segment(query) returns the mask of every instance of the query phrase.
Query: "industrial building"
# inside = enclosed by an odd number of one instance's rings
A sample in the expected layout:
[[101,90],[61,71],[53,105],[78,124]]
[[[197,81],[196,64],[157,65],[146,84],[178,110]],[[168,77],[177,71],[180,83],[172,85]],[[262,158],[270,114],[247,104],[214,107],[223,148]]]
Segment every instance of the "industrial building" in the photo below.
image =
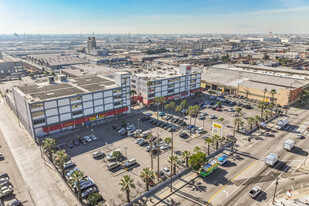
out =
[[[284,73],[277,73],[272,71],[258,70],[253,70],[240,68],[229,65],[217,65],[204,70],[202,77],[202,87],[210,90],[244,96],[249,99],[255,99],[261,101],[268,101],[275,100],[273,102],[282,106],[289,105],[299,100],[300,100],[303,90],[307,89],[309,85],[309,81],[306,75],[291,75]],[[271,90],[277,90],[273,97],[270,93]]]
[[146,105],[152,104],[156,96],[160,97],[162,96],[166,97],[166,100],[176,100],[194,95],[201,91],[201,73],[196,72],[192,72],[192,68],[191,65],[186,64],[182,64],[176,68],[172,67],[168,67],[161,69],[155,69],[133,73],[131,76],[131,86],[132,90],[136,90],[138,94],[143,98],[142,102]]
[[96,42],[95,37],[88,37],[87,43],[88,53],[92,50],[96,49]]
[[130,112],[130,74],[126,72],[118,72],[114,74],[114,79],[97,75],[67,79],[65,75],[60,76],[59,81],[55,81],[54,77],[49,77],[48,82],[33,84],[21,85],[13,86],[10,92],[6,92],[6,102],[14,112],[27,131],[35,138],[40,138],[48,136],[55,136],[59,133],[69,132],[74,129],[104,122]]

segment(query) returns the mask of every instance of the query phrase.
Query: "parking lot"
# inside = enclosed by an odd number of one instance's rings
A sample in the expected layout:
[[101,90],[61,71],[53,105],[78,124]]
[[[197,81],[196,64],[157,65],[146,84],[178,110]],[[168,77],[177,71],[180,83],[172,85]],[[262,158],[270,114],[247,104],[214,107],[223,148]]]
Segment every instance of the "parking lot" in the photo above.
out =
[[[89,142],[85,145],[81,144],[72,148],[65,147],[68,153],[77,166],[74,167],[78,168],[94,181],[101,193],[108,203],[122,204],[125,200],[125,193],[120,190],[119,182],[123,175],[128,174],[135,179],[136,189],[131,191],[131,197],[137,196],[145,191],[145,184],[139,176],[143,168],[147,167],[151,168],[151,162],[150,153],[146,151],[147,144],[140,146],[136,142],[137,137],[131,137],[127,135],[121,135],[111,127],[121,124],[123,120],[144,131],[151,131],[153,135],[158,136],[163,140],[167,137],[171,137],[172,133],[163,128],[146,121],[141,120],[147,112],[151,113],[151,118],[157,119],[156,107],[153,107],[148,110],[144,109],[135,112],[137,113],[118,120],[95,126],[91,128],[90,127],[76,133],[62,137],[58,140],[58,144],[64,144],[75,139],[90,135],[92,131],[97,138],[97,140]],[[204,144],[206,138],[211,137],[211,124],[214,121],[224,124],[224,130],[223,135],[232,134],[234,121],[235,117],[231,115],[236,112],[227,111],[231,107],[235,108],[237,107],[222,103],[222,111],[216,111],[208,108],[204,108],[200,111],[207,113],[205,120],[199,120],[199,118],[192,118],[191,123],[198,127],[204,127],[206,134],[193,134],[189,137],[185,138],[178,137],[180,132],[185,132],[189,134],[185,127],[181,127],[174,123],[167,123],[177,130],[173,132],[174,142],[174,149],[175,155],[179,155],[179,159],[181,159],[181,152],[187,150],[192,152],[194,147],[199,146],[206,153],[208,145]],[[128,159],[135,158],[137,163],[127,169],[121,166],[109,171],[107,165],[112,162],[107,160],[106,156],[116,149],[120,149],[124,157],[120,161],[122,163]],[[170,167],[167,161],[170,155],[170,149],[165,149],[160,152],[159,159],[159,169],[164,166]],[[246,118],[261,113],[254,109],[243,109],[242,116]],[[92,154],[97,151],[103,151],[106,155],[101,158],[94,159]],[[154,155],[153,164],[153,170],[156,172],[158,168],[157,155]],[[211,96],[203,94],[199,99],[218,102],[209,98]],[[173,117],[182,118],[182,114],[170,112]],[[187,101],[189,105],[195,103],[198,99],[191,99]],[[185,114],[185,123],[190,124],[190,117]],[[215,114],[216,119],[210,119],[208,115]],[[179,164],[178,171],[184,168]],[[159,121],[166,122],[160,116]],[[223,118],[225,119],[222,121],[218,119]]]

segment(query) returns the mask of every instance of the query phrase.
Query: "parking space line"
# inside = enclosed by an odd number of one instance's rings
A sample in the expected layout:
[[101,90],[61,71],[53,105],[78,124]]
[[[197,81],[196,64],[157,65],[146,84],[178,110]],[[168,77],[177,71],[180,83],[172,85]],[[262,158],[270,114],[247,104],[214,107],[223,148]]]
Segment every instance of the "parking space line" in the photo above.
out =
[[306,135],[308,131],[305,131],[304,134]]

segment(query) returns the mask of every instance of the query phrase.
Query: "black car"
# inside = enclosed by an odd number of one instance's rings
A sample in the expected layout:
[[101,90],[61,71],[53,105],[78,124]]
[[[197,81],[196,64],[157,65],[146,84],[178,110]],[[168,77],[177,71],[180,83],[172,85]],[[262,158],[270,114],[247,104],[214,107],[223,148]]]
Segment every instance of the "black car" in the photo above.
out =
[[179,125],[183,123],[183,120],[181,118],[178,122],[177,120],[177,124]]
[[119,126],[117,125],[112,125],[112,129],[117,130],[115,129]]
[[167,125],[163,127],[166,131],[169,127],[169,125]]
[[0,173],[0,178],[4,178],[8,177],[9,178],[8,174],[6,173],[2,173],[1,175]]
[[152,119],[148,116],[145,116],[141,118],[141,121],[146,121]]
[[177,123],[179,120],[177,117],[174,121],[174,123]]
[[154,119],[150,119],[149,122],[149,123],[153,123],[155,120]]
[[90,187],[84,190],[82,190],[81,194],[82,198],[85,198],[89,195],[93,193],[97,192],[97,188],[95,186],[91,186],[93,187]]
[[156,125],[158,121],[156,120],[155,120],[151,123],[154,125]]
[[174,118],[172,118],[171,117],[170,122],[172,122],[176,119]]
[[73,143],[75,146],[79,146],[80,144],[80,143],[78,139],[74,139],[73,142]]
[[186,126],[186,122],[183,122],[179,125],[182,126]]
[[183,132],[179,134],[179,137],[184,138],[188,137],[189,135],[187,133]]
[[74,146],[72,142],[68,142],[67,144],[66,142],[66,146],[69,148],[73,148]]
[[86,138],[81,138],[79,139],[82,144],[85,145],[87,144],[87,140],[84,139]]
[[214,105],[215,103],[216,102],[212,101],[211,100],[210,105]]
[[121,129],[123,128],[119,126],[118,125],[115,129],[116,132],[117,130],[117,132]]

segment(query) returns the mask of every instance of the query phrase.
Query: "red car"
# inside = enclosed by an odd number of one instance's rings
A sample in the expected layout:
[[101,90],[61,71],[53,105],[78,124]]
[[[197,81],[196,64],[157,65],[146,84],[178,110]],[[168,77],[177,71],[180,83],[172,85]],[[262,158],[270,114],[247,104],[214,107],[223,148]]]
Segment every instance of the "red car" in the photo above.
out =
[[217,108],[216,111],[223,111],[219,108]]

